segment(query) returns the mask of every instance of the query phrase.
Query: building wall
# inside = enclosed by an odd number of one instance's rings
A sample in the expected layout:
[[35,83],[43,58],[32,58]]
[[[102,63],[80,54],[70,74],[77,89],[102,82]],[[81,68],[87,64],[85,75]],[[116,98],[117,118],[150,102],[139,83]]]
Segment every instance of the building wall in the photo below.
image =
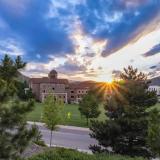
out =
[[[67,93],[52,93],[55,97],[61,100],[65,103],[68,103],[67,97]],[[41,96],[42,97],[41,99],[42,103],[45,99],[50,93],[42,93]]]
[[35,95],[37,100],[42,101],[44,101],[45,97],[47,97],[48,94],[53,93],[56,97],[61,99],[66,103],[78,103],[82,100],[83,96],[87,93],[89,89],[89,84],[87,83],[86,85],[84,82],[78,83],[69,83],[67,79],[58,79],[56,75],[55,77],[55,73],[57,76],[57,74],[54,70],[49,73],[49,77],[38,78],[34,78],[30,79],[29,83],[30,87]]
[[155,86],[149,86],[148,90],[153,91],[155,91],[158,96],[160,96],[160,86],[153,85]]
[[34,82],[34,84],[32,83],[31,82],[29,87],[33,90],[32,91],[34,94],[36,98],[36,100],[40,100],[40,85],[39,84],[35,84]]
[[68,92],[68,102],[71,103],[79,103],[82,99],[84,95],[88,93],[89,88],[80,88],[82,89],[78,88],[74,88],[72,89],[70,88]]
[[46,96],[51,92],[53,92],[54,95],[59,98],[64,100],[65,103],[67,103],[67,95],[66,86],[65,84],[61,84],[47,83],[41,83],[40,86],[40,100],[43,101]]

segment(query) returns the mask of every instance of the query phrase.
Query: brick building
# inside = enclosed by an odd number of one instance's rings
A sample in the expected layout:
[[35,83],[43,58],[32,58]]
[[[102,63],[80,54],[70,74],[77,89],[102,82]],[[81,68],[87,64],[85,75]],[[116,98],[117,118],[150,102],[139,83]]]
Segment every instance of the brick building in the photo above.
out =
[[94,82],[88,81],[88,82],[70,83],[69,82],[67,79],[59,79],[58,77],[58,73],[54,70],[52,70],[48,75],[48,77],[38,78],[31,78],[29,81],[29,86],[32,90],[36,97],[36,99],[42,102],[49,93],[52,92],[57,97],[61,99],[66,103],[79,103],[79,102],[82,98],[94,84]]

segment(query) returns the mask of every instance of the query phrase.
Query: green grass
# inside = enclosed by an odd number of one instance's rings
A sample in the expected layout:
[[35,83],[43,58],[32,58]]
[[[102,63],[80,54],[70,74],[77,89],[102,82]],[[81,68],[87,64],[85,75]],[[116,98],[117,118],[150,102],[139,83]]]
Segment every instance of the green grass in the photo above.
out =
[[[81,115],[78,109],[78,105],[76,104],[65,104],[64,109],[64,117],[63,122],[60,123],[64,125],[78,126],[83,127],[87,127],[86,121],[85,117],[81,116]],[[32,121],[38,122],[42,122],[43,120],[43,114],[42,116],[43,112],[43,107],[42,103],[36,103],[35,106],[34,110],[27,116],[27,120]],[[106,119],[106,117],[104,113],[104,109],[102,105],[100,107],[101,113],[100,115],[97,119],[102,121]],[[158,103],[152,108],[157,108],[160,112],[160,103]],[[71,117],[69,119],[67,115],[69,113],[70,113],[71,113]]]
[[115,155],[103,154],[91,155],[84,153],[79,152],[74,150],[61,148],[57,148],[53,149],[49,149],[43,153],[36,155],[28,159],[29,160],[145,160],[142,158],[138,157],[132,158],[128,156]]
[[[83,127],[87,127],[86,122],[86,121],[85,117],[81,116],[81,115],[78,109],[78,105],[76,104],[65,104],[64,107],[64,117],[63,122],[60,123],[64,125],[78,126]],[[34,110],[27,116],[27,120],[32,121],[38,122],[42,122],[43,120],[43,107],[42,103],[36,103],[35,106]],[[101,114],[98,118],[100,120],[104,120],[105,118],[104,110],[102,106],[100,106]],[[71,114],[70,118],[67,117],[68,113],[70,113]]]

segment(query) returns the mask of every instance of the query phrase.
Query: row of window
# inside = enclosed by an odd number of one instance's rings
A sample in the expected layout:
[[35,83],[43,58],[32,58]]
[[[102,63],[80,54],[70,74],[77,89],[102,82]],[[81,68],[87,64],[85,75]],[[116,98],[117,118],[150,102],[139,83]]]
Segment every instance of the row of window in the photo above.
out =
[[[80,91],[79,89],[78,93],[80,93],[84,94],[88,92],[89,91],[82,91],[84,90]],[[75,93],[72,89],[71,93]]]
[[[77,95],[77,99],[78,98],[82,98],[82,95]],[[71,98],[76,98],[76,96],[73,96],[72,94]]]

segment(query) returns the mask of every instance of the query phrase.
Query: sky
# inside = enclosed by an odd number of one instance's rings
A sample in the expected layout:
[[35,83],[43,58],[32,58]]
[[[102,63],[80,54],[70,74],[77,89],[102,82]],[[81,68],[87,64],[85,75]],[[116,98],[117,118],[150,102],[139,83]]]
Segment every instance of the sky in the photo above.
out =
[[160,0],[57,0],[0,0],[0,58],[2,59],[5,54],[8,54],[14,58],[19,54],[28,63],[23,73],[28,76],[33,77],[39,77],[46,76],[50,70],[54,69],[58,72],[60,77],[67,78],[71,80],[79,80],[110,81],[118,76],[125,66],[131,65],[136,68],[145,73],[150,77],[160,76]]

